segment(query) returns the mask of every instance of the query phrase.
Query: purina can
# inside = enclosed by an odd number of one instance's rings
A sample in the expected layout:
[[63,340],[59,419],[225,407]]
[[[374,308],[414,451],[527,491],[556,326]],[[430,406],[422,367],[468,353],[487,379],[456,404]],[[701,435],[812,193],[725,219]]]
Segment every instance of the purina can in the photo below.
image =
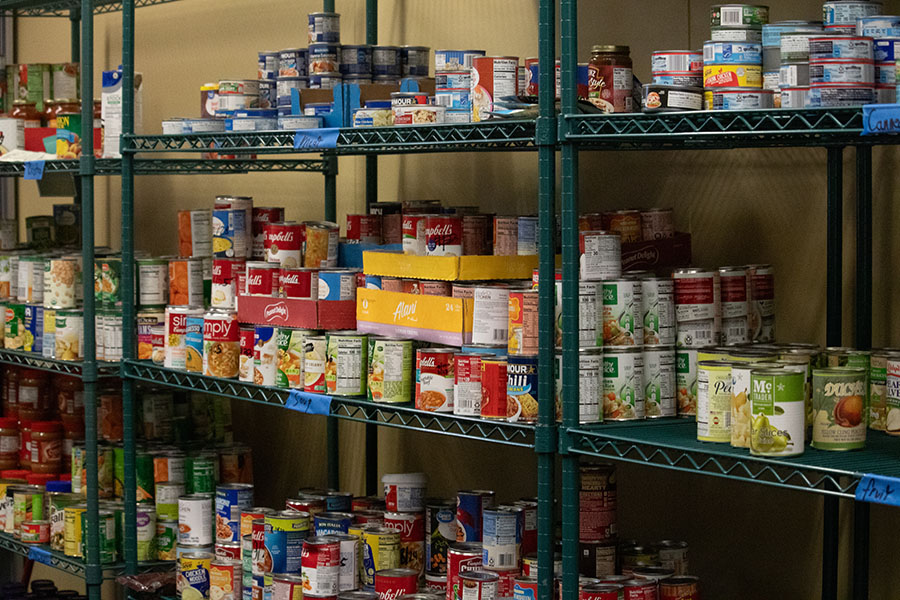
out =
[[266,261],[270,263],[278,263],[283,268],[295,268],[301,266],[302,250],[304,228],[302,224],[294,222],[275,222],[264,225],[264,248]]
[[731,412],[732,382],[731,365],[724,361],[699,361],[697,369],[698,374],[697,385],[697,439],[701,441],[731,443]]
[[400,567],[413,570],[419,575],[423,574],[426,566],[425,549],[425,512],[420,511],[416,512],[385,512],[384,527],[397,531],[400,536]]
[[448,551],[448,568],[447,577],[446,600],[463,600],[461,574],[482,570],[482,544],[477,542],[459,542],[450,544]]
[[642,299],[642,284],[640,280],[635,278],[607,280],[602,283],[602,318],[603,344],[610,346],[639,346],[644,343],[643,328]]
[[360,553],[361,558],[359,563],[360,577],[360,582],[363,587],[370,590],[374,589],[376,573],[383,570],[399,568],[400,560],[400,535],[395,530],[379,526],[364,526],[360,531],[361,544]]
[[472,121],[476,122],[492,118],[491,114],[495,109],[494,103],[505,97],[516,96],[518,92],[518,57],[475,57],[472,61],[471,100],[472,106]]
[[368,339],[368,346],[367,395],[370,401],[378,403],[397,404],[409,403],[412,398],[413,390],[412,370],[414,357],[413,341],[409,340],[370,335]]
[[603,231],[589,231],[579,231],[580,253],[580,271],[582,280],[602,280],[615,279],[621,276],[621,237],[618,233]]
[[640,348],[609,347],[604,349],[603,362],[603,412],[604,420],[624,420],[643,419],[645,415],[645,407],[643,377],[643,358]]
[[201,209],[197,210],[182,210],[178,212],[179,254],[184,257],[206,257],[210,255],[213,249],[211,233],[212,229],[212,215],[210,209]]
[[339,575],[341,560],[340,543],[338,539],[330,536],[317,536],[308,538],[303,541],[301,575],[303,579],[303,587],[307,595],[322,597],[334,596],[339,590]]
[[215,506],[213,495],[205,493],[182,495],[178,500],[179,544],[186,545],[212,545],[214,541],[214,524]]
[[238,542],[241,538],[241,523],[240,519],[242,510],[251,507],[253,503],[253,485],[249,484],[233,483],[235,484],[221,484],[216,487],[215,506],[216,517],[215,522],[216,542]]
[[645,416],[649,418],[672,417],[676,416],[677,412],[676,406],[675,347],[671,345],[666,346],[646,345],[642,348],[643,370],[643,377],[645,408]]

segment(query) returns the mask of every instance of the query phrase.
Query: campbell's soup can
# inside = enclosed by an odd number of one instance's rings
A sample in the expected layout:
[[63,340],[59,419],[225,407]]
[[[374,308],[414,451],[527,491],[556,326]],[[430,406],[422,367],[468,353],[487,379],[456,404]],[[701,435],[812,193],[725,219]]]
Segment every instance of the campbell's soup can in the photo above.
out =
[[252,382],[254,375],[254,355],[255,333],[255,327],[251,326],[241,326],[239,332],[239,345],[240,349],[239,372],[239,381]]
[[211,211],[206,209],[198,210],[182,210],[178,212],[179,255],[185,257],[209,257],[212,252],[212,218]]
[[237,274],[246,268],[245,260],[238,258],[217,258],[213,260],[212,269],[211,294],[210,304],[213,308],[234,309],[237,292]]
[[482,545],[478,542],[458,542],[450,544],[448,551],[447,578],[446,600],[462,600],[462,591],[460,574],[482,570]]
[[425,214],[402,214],[402,248],[404,254],[419,255],[425,255]]
[[416,570],[407,568],[398,568],[376,571],[374,579],[375,583],[374,589],[380,599],[390,599],[406,597],[406,595],[418,593],[418,580],[419,574]]
[[492,216],[484,214],[462,215],[463,242],[463,255],[487,255],[491,254],[492,248]]
[[494,102],[502,98],[517,95],[518,83],[518,57],[473,57],[472,62],[471,93],[470,97],[471,105],[471,122],[478,122],[492,118],[491,114],[494,110]]
[[224,310],[211,310],[204,315],[203,336],[203,371],[205,375],[223,378],[238,378],[240,367],[240,329],[236,312]]
[[454,350],[447,348],[423,348],[417,350],[415,367],[416,371],[415,400],[416,409],[434,412],[453,412],[454,370]]
[[203,309],[190,307],[168,306],[165,312],[165,328],[164,367],[173,369],[186,370],[187,366],[187,353],[186,338],[188,329],[187,324],[188,317],[203,317]]
[[347,214],[346,239],[348,243],[357,243],[378,244],[382,244],[382,222],[381,215],[373,214]]
[[258,207],[254,206],[252,209],[252,233],[253,237],[251,257],[255,259],[265,259],[265,226],[269,223],[284,222],[284,207]]
[[282,268],[295,268],[301,266],[302,241],[303,233],[303,225],[295,222],[277,222],[264,225],[264,245],[266,262],[280,264]]
[[301,558],[301,571],[305,593],[310,596],[322,597],[335,596],[339,590],[339,576],[341,561],[340,542],[337,537],[327,536],[316,536],[305,539],[303,543]]
[[277,296],[279,291],[279,284],[278,279],[280,275],[280,268],[277,263],[253,261],[246,263],[246,288],[247,294],[254,296],[266,296],[270,297]]
[[337,267],[337,263],[339,232],[338,224],[325,221],[320,222],[306,221],[305,226],[303,248],[303,267],[314,268]]
[[425,220],[425,255],[432,256],[462,256],[462,218],[455,215],[426,215]]
[[280,272],[280,286],[282,294],[288,298],[305,299],[314,300],[318,299],[318,272],[314,269],[298,267],[296,268],[282,268]]

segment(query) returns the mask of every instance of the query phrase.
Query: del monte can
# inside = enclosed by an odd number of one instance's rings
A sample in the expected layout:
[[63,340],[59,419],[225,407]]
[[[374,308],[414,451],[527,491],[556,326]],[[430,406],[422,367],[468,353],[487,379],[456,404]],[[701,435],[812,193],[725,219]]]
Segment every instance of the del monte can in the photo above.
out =
[[[866,394],[866,370],[861,368],[843,367],[819,369],[813,370],[813,423],[812,446],[819,449],[830,450],[846,450],[863,448],[865,444],[866,428],[865,398]],[[888,408],[890,410],[891,395],[890,364],[889,360],[888,383]],[[900,375],[900,361],[895,364]],[[895,381],[900,385],[900,376]],[[887,426],[890,427],[890,412]]]

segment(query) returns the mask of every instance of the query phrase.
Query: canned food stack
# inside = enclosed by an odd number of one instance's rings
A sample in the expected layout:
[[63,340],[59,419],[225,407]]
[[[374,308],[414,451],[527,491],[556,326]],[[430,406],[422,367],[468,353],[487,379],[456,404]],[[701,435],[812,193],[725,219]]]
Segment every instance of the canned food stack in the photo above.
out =
[[676,50],[672,51],[654,51],[651,58],[652,82],[643,86],[643,111],[648,113],[687,110],[699,110],[703,108],[703,56],[701,52],[686,50]]
[[762,72],[763,57],[762,44],[762,27],[768,23],[768,7],[759,5],[731,4],[712,6],[710,15],[711,25],[711,39],[703,44],[703,80],[705,108],[709,110],[736,110],[770,108],[774,106],[773,91],[763,89]]
[[[475,58],[484,57],[487,53],[482,50],[461,50],[439,49],[434,52],[435,66],[435,104],[446,107],[445,122],[449,123],[470,122],[472,115],[472,96],[473,62]],[[529,66],[528,59],[525,67]]]
[[[900,56],[900,37],[874,39],[873,49],[876,71],[876,102],[881,103],[896,103],[896,68],[897,60]],[[894,80],[890,81],[890,75],[892,65],[894,70]]]
[[[876,67],[873,63],[874,55],[874,41],[872,37],[859,35],[843,34],[837,35],[830,34],[820,37],[809,38],[809,71],[810,85],[809,106],[839,106],[867,104],[875,101]],[[884,74],[894,81],[894,64],[889,62]]]
[[[782,107],[782,96],[785,96],[784,108],[804,108],[806,96],[808,92],[808,84],[800,86],[785,85],[787,92],[782,94],[781,73],[782,64],[781,45],[782,34],[822,33],[822,23],[814,21],[787,20],[763,25],[763,89],[772,90],[774,97],[774,106],[778,108]],[[792,75],[789,68],[785,75]]]
[[881,0],[829,0],[823,3],[823,23],[825,31],[830,34],[843,34],[860,35],[857,30],[858,19],[882,14],[883,4]]

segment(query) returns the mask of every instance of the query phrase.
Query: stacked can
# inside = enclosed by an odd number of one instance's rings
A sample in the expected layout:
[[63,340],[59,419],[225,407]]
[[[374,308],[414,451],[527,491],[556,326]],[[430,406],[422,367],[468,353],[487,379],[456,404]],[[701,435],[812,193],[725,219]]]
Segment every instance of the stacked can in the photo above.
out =
[[856,34],[857,19],[877,15],[882,12],[883,5],[880,0],[827,0],[823,5],[823,23],[825,31],[830,34]]
[[736,4],[720,4],[711,6],[710,17],[711,32],[710,39],[714,41],[737,42],[755,42],[760,43],[762,39],[762,26],[769,22],[769,7],[762,5]]
[[684,110],[701,110],[703,103],[703,58],[700,52],[689,50],[674,50],[672,51],[656,51],[652,53],[651,64],[652,82],[643,86],[643,112],[662,112]]
[[900,39],[900,16],[869,16],[858,18],[856,36],[873,38],[873,50],[875,82],[876,102],[881,103],[893,103],[896,99],[896,62],[897,54],[894,50],[897,43]]
[[485,56],[485,51],[467,51],[435,50],[435,104],[446,107],[445,122],[457,123],[470,121],[472,108],[471,96],[472,72],[472,61],[475,56]]
[[[781,40],[782,34],[807,32],[818,33],[822,31],[822,23],[814,21],[786,20],[764,25],[762,32],[763,71],[763,89],[772,90],[774,97],[774,105],[777,109],[782,106],[781,80],[780,82],[782,60],[781,51]],[[808,86],[784,86],[791,91],[787,93],[787,102],[783,107],[788,108],[803,108],[808,90]]]
[[399,561],[394,567],[402,569],[411,569],[417,580],[426,570],[426,544],[425,540],[426,520],[424,493],[426,478],[420,474],[410,475],[385,475],[383,479],[387,512],[384,513],[384,528],[395,531],[399,539]]
[[809,106],[829,106],[866,103],[874,100],[874,85],[877,85],[879,76],[884,76],[887,93],[892,96],[895,83],[895,66],[893,62],[883,63],[883,68],[874,64],[874,41],[872,37],[859,35],[829,34],[814,37],[809,39],[809,52],[810,60],[809,73],[811,86]]
[[736,110],[770,108],[774,106],[773,91],[762,89],[762,27],[768,23],[768,6],[736,5],[713,5],[711,12],[711,39],[703,44],[703,79],[705,108],[709,110]]

